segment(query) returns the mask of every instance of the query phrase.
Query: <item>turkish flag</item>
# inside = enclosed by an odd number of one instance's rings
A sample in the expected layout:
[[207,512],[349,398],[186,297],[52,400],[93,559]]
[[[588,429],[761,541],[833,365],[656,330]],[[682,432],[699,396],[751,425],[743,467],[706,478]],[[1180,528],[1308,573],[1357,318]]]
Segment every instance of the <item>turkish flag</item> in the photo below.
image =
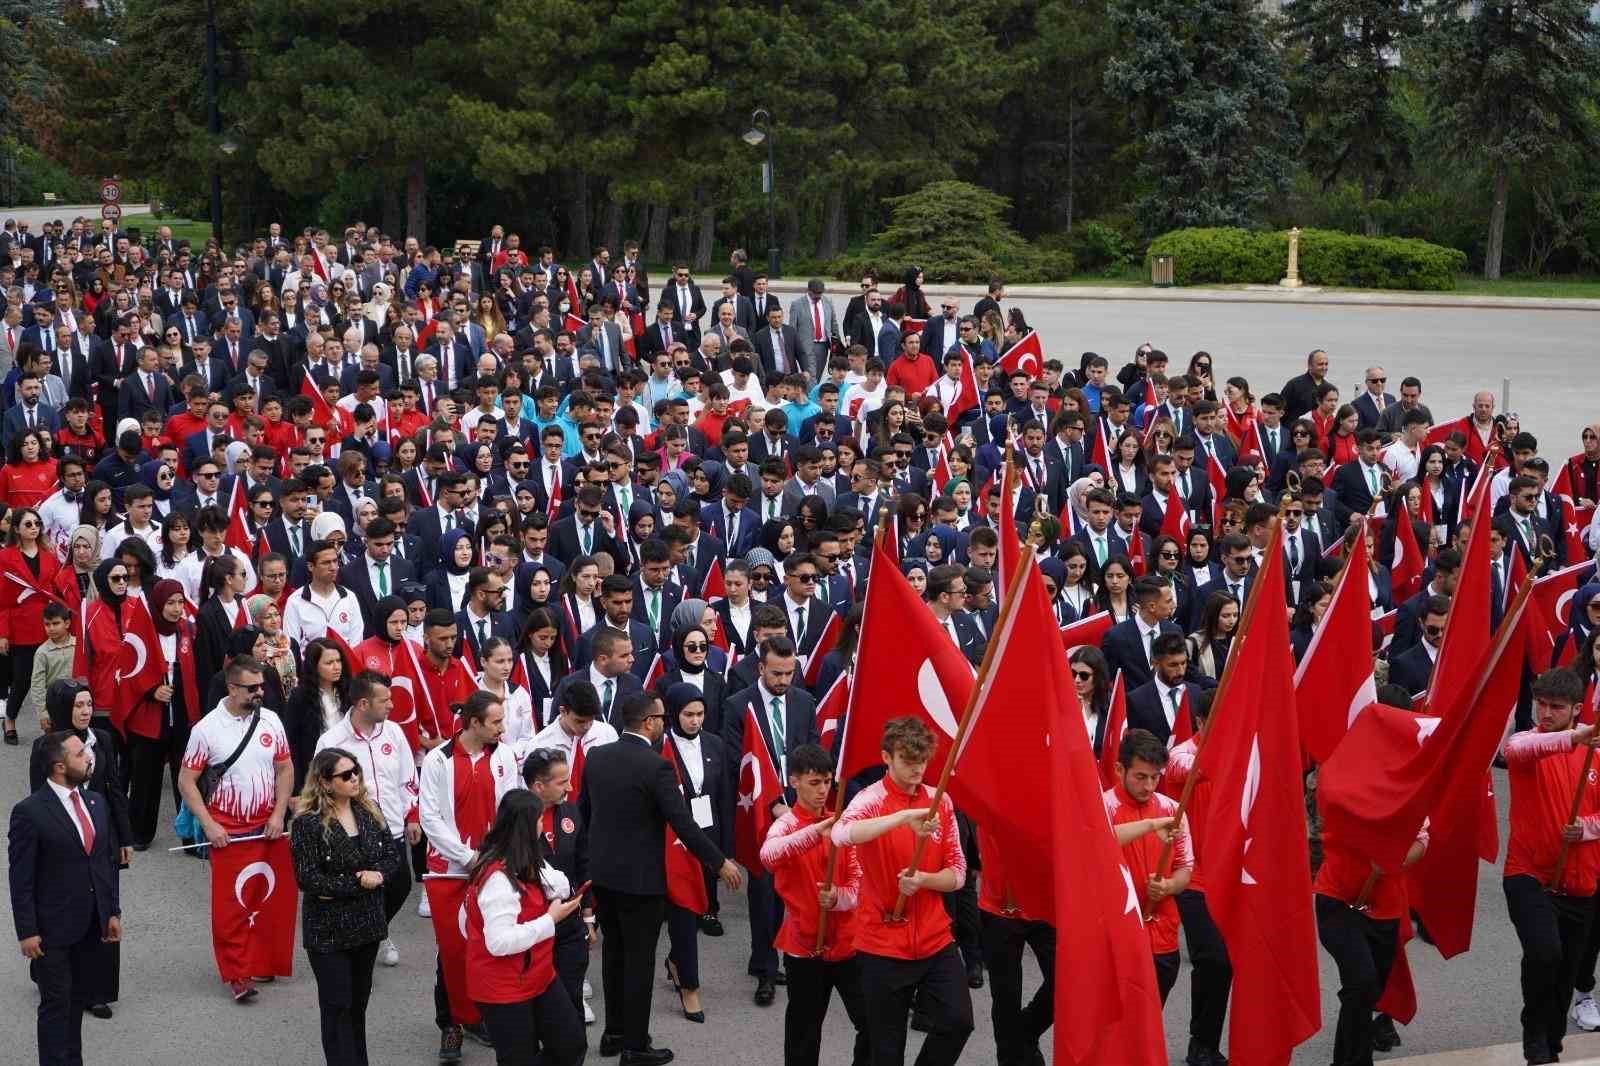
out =
[[1102,639],[1113,623],[1112,615],[1106,610],[1098,610],[1094,613],[1059,629],[1064,651],[1069,655],[1079,646],[1093,646],[1098,648]]
[[665,672],[665,658],[661,652],[657,652],[653,659],[645,677],[643,686],[646,691],[654,691],[656,685]]
[[962,359],[960,387],[945,416],[953,427],[957,419],[967,411],[977,409],[981,401],[970,356],[963,347],[958,346]]
[[842,634],[843,626],[843,616],[836,611],[830,611],[827,622],[811,654],[804,659],[804,665],[801,672],[803,684],[809,689],[816,684],[822,663],[826,655],[836,647]]
[[918,318],[907,316],[901,319],[901,327],[903,335],[921,334],[928,320],[925,318]]
[[1520,605],[1513,604],[1475,675],[1441,716],[1415,714],[1370,703],[1319,772],[1318,789],[1324,820],[1346,843],[1385,870],[1398,870],[1425,817],[1430,820],[1430,845],[1424,860],[1411,870],[1412,902],[1446,959],[1470,947],[1488,767],[1501,742],[1517,696],[1522,666]]
[[[1059,1066],[1164,1066],[1168,1061],[1149,943],[1140,908],[1141,892],[1134,884],[1106,816],[1099,772],[1076,706],[1059,707],[1047,750],[1051,781],[1051,854],[1056,898],[1052,913],[1072,917],[1057,928],[1054,1061]],[[1070,692],[1070,679],[1062,677],[1046,691]],[[1105,744],[1113,747],[1109,722]]]
[[1394,544],[1394,554],[1390,567],[1394,602],[1401,603],[1415,595],[1422,588],[1425,565],[1424,553],[1417,541],[1413,522],[1407,509],[1403,505],[1392,518],[1396,525]]
[[929,475],[930,481],[937,495],[943,495],[948,484],[952,477],[948,459],[950,436],[947,432],[945,440],[940,447]]
[[844,781],[881,761],[880,746],[883,725],[893,718],[909,715],[920,717],[932,730],[938,743],[927,772],[931,778],[938,776],[973,686],[973,669],[892,560],[881,536],[874,545],[871,571],[879,580],[869,583],[863,611],[855,669],[839,746],[837,779]]
[[248,504],[244,497],[243,476],[236,476],[232,486],[228,507],[230,519],[224,542],[230,547],[235,548],[253,560],[258,556],[260,546],[257,538],[250,535],[246,520]]
[[1220,531],[1223,527],[1224,505],[1227,494],[1226,475],[1218,461],[1213,459],[1206,464],[1207,477],[1211,491],[1211,529]]
[[339,650],[344,661],[345,679],[353,679],[362,669],[361,658],[336,629],[329,625],[324,633],[325,638]]
[[1191,526],[1187,510],[1186,502],[1178,492],[1175,478],[1169,485],[1167,492],[1167,503],[1161,529],[1162,534],[1174,537],[1181,544],[1186,544]]
[[1479,472],[1464,509],[1471,523],[1468,543],[1464,551],[1445,631],[1430,684],[1427,706],[1432,714],[1446,714],[1462,704],[1462,698],[1480,675],[1491,641],[1488,625],[1491,614],[1490,544],[1489,473],[1487,463]]
[[1285,602],[1282,525],[1275,522],[1233,649],[1225,683],[1219,690],[1192,772],[1208,777],[1213,786],[1204,816],[1208,867],[1230,875],[1206,878],[1207,905],[1226,943],[1235,975],[1229,1034],[1229,1060],[1239,1066],[1288,1063],[1295,1047],[1316,1032],[1321,1024],[1317,947],[1303,797],[1302,764]]
[[467,993],[466,974],[466,918],[465,903],[469,882],[462,878],[427,877],[422,882],[431,913],[431,922],[436,938],[438,957],[444,981],[452,1021],[457,1024],[476,1024],[480,1019],[477,1009]]
[[1377,699],[1371,636],[1371,607],[1366,536],[1356,536],[1353,541],[1351,555],[1340,574],[1329,605],[1295,673],[1295,692],[1303,751],[1318,764],[1327,761],[1361,709]]
[[1056,638],[1053,612],[1038,567],[1024,567],[1020,586],[1003,606],[991,637],[992,657],[973,704],[970,723],[949,784],[955,803],[993,836],[1009,861],[1007,885],[1018,907],[1034,918],[1054,922],[1055,904],[1052,875],[1047,864],[1017,859],[1048,854],[1054,846],[1051,822],[1038,816],[1052,801],[1050,746],[1053,730],[1072,729],[1085,738],[1066,654]]
[[[703,915],[709,911],[709,896],[701,863],[680,840],[669,823],[665,828],[664,847],[668,902],[695,915]],[[676,761],[664,750],[663,755],[672,764],[675,778],[680,781]]]
[[726,597],[726,592],[722,562],[720,558],[714,558],[704,577],[700,591],[700,597],[708,602]]
[[1090,461],[1101,468],[1108,476],[1112,470],[1111,449],[1116,442],[1107,440],[1106,422],[1100,421],[1098,430],[1095,435],[1092,457]]
[[211,916],[213,947],[220,977],[226,982],[264,976],[291,977],[296,929],[298,890],[289,842],[286,836],[270,841],[263,839],[230,843],[226,848],[209,848],[211,875]]
[[1568,560],[1588,559],[1589,553],[1580,533],[1593,518],[1594,507],[1585,508],[1581,519],[1572,482],[1572,467],[1574,462],[1582,459],[1581,453],[1563,465],[1551,490],[1562,502],[1561,533],[1566,539]]
[[774,820],[770,810],[772,805],[783,800],[783,785],[766,744],[765,735],[752,707],[746,709],[746,720],[743,731],[743,744],[737,777],[737,799],[734,820],[734,855],[737,862],[751,871],[760,871],[766,869],[760,860],[760,848]]
[[842,671],[817,702],[815,714],[815,727],[819,736],[819,743],[825,750],[831,748],[837,730],[845,712],[848,702],[850,683],[850,673]]
[[1036,380],[1042,377],[1045,359],[1041,340],[1036,330],[1031,329],[1001,355],[998,362],[1000,368],[1007,376],[1019,370]]
[[[1435,425],[1429,432],[1424,441],[1424,446],[1437,444],[1442,446],[1453,432],[1461,431],[1467,440],[1467,449],[1471,448],[1473,440],[1478,436],[1471,427],[1471,416],[1467,415],[1455,420]],[[1482,447],[1480,443],[1475,462],[1483,456]]]
[[997,534],[998,538],[998,559],[994,579],[994,594],[997,600],[1004,600],[1005,588],[1016,568],[1023,547],[1016,523],[1017,489],[1017,474],[1015,462],[1008,457],[1004,467],[1001,485],[1001,503]]
[[[731,648],[731,643],[729,639],[720,614],[716,614],[713,626],[713,632],[709,635],[710,643],[725,652],[729,652]],[[726,669],[731,672],[734,664],[730,656]]]
[[[1258,422],[1253,412],[1242,420],[1238,419],[1228,407],[1223,405],[1229,421],[1229,433],[1236,440],[1238,453],[1241,457],[1252,453],[1261,457],[1264,463],[1266,457],[1266,450],[1260,434]],[[1236,432],[1234,428],[1236,423],[1238,427]]]
[[1557,661],[1552,660],[1555,640],[1569,629],[1572,600],[1578,589],[1594,578],[1595,562],[1584,560],[1536,579],[1529,612],[1530,664],[1535,674],[1554,665],[1570,665],[1578,649],[1575,641],[1567,640]]
[[1144,539],[1143,535],[1136,524],[1134,529],[1126,534],[1128,549],[1127,555],[1135,576],[1143,576],[1148,570],[1148,561],[1145,554]]
[[334,408],[329,405],[308,369],[302,379],[300,392],[310,400],[313,409],[311,421],[313,425],[326,429],[335,424],[338,420]]
[[1127,729],[1125,676],[1118,670],[1112,684],[1108,705],[1106,724],[1102,736],[1102,745],[1098,760],[1098,770],[1102,789],[1113,788],[1118,779],[1116,768],[1121,740]]
[[150,691],[166,680],[166,663],[149,608],[142,597],[128,597],[120,609],[123,642],[116,651],[115,677],[116,681],[115,701],[109,709],[113,725],[121,735],[126,735],[124,725],[128,716]]
[[1179,709],[1174,718],[1173,728],[1167,744],[1169,750],[1191,739],[1195,734],[1192,705],[1189,689],[1186,685],[1182,692]]
[[415,752],[420,750],[419,736],[424,734],[431,738],[450,737],[454,732],[454,715],[450,704],[460,702],[477,689],[477,685],[457,659],[451,658],[443,675],[423,663],[423,656],[415,642],[406,638],[394,656],[393,688],[405,693],[411,707],[409,718],[404,714],[402,701],[397,696],[392,718],[403,729]]

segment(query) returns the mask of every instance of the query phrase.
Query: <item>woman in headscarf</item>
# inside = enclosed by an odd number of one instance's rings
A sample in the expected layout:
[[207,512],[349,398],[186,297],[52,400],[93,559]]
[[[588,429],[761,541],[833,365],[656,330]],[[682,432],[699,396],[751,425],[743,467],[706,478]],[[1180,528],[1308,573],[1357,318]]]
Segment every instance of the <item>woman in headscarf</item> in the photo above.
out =
[[463,609],[469,573],[475,563],[473,545],[469,534],[464,528],[455,528],[441,537],[439,555],[440,565],[431,571],[426,578],[430,607],[449,609],[453,614]]
[[912,557],[901,560],[901,568],[904,575],[920,599],[926,590],[928,572],[931,568],[927,560],[920,557]]
[[777,560],[772,552],[762,547],[755,547],[745,554],[744,560],[749,566],[751,587],[750,596],[757,603],[776,602],[782,591],[778,584],[780,573]]
[[898,303],[904,305],[906,315],[913,318],[926,319],[930,317],[930,306],[922,288],[923,280],[923,272],[921,268],[913,265],[907,268],[903,277],[903,284],[891,297],[889,303]]
[[140,480],[153,491],[155,500],[153,517],[156,522],[163,523],[171,512],[173,492],[176,484],[175,472],[170,464],[158,460],[144,463],[140,468]]
[[54,585],[55,592],[78,620],[83,618],[82,611],[98,594],[93,581],[94,572],[99,563],[100,532],[91,526],[79,525],[73,529],[69,538],[67,561],[57,573]]
[[108,709],[115,705],[117,697],[117,663],[123,640],[120,612],[128,590],[128,575],[126,565],[114,559],[101,562],[94,572],[93,581],[97,595],[88,603],[84,626],[87,643],[85,649],[89,662],[89,683],[94,695],[95,706]]
[[635,499],[630,505],[627,517],[627,528],[624,544],[628,559],[628,567],[622,572],[626,575],[631,575],[637,572],[640,566],[639,548],[645,541],[654,537],[658,527],[655,505],[645,500]]
[[246,604],[252,623],[262,631],[265,654],[261,662],[276,673],[284,692],[293,689],[297,685],[300,654],[298,642],[289,637],[282,628],[282,613],[273,597],[258,593],[248,598]]
[[225,451],[226,473],[236,476],[243,474],[251,458],[251,446],[242,440],[235,440],[228,444]]
[[[152,618],[159,639],[159,653],[167,666],[163,681],[141,700],[122,726],[127,738],[132,844],[136,850],[147,850],[156,832],[160,810],[163,772],[169,777],[175,812],[183,806],[176,785],[191,726],[204,714],[194,656],[194,626],[186,616],[186,602],[181,584],[168,578],[157,583],[150,598]],[[148,649],[148,654],[155,655],[158,649]]]
[[697,621],[680,623],[680,619],[687,619],[692,612],[684,608],[704,604],[699,600],[686,600],[672,612],[671,662],[657,683],[657,691],[663,693],[676,684],[691,684],[704,694],[706,705],[706,730],[719,736],[723,733],[721,707],[727,689],[724,678],[708,661],[712,647],[709,633]]
[[[705,728],[706,695],[691,683],[680,682],[666,689],[662,697],[670,735],[663,752],[671,758],[684,797],[707,834],[724,851],[731,854],[736,770],[721,739]],[[669,903],[667,918],[670,949],[666,964],[667,975],[678,994],[685,1019],[702,1024],[706,1020],[699,998],[697,924],[720,924],[713,914],[697,915]],[[705,871],[708,881],[708,900],[715,900],[715,892],[709,887],[710,873]]]
[[376,324],[380,330],[384,327],[391,305],[393,297],[393,288],[385,282],[378,282],[373,285],[371,299],[364,307],[365,316]]
[[4,726],[6,745],[17,745],[16,718],[31,685],[35,650],[44,642],[43,607],[51,599],[61,565],[52,547],[45,541],[42,517],[31,507],[23,507],[10,513],[10,531],[4,548],[0,550],[0,652],[9,652],[11,674]]

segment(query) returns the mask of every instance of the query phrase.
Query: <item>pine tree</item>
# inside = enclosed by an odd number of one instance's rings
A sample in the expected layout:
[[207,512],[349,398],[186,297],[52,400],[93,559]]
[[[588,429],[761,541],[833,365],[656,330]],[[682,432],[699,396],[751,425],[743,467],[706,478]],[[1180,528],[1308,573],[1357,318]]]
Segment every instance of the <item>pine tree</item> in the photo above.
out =
[[1476,11],[1442,0],[1431,7],[1432,30],[1427,51],[1432,57],[1429,80],[1431,118],[1450,155],[1464,163],[1487,162],[1492,195],[1484,258],[1484,277],[1495,280],[1501,276],[1507,201],[1513,172],[1544,161],[1565,147],[1577,146],[1592,154],[1600,145],[1591,107],[1600,81],[1600,38],[1585,0],[1518,0],[1508,3],[1474,5]]
[[1268,197],[1286,184],[1297,134],[1280,62],[1270,45],[1259,5],[1252,0],[1114,0],[1108,12],[1125,45],[1107,64],[1106,89],[1129,104],[1135,117],[1142,193],[1137,207],[1143,227],[1152,234],[1177,226],[1250,225],[1258,221]]

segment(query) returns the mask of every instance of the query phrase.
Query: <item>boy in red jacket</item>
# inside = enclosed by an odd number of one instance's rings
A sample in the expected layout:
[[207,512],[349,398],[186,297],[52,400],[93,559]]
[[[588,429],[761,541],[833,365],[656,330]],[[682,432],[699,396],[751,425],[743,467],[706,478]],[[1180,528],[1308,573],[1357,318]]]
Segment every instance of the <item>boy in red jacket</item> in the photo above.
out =
[[[885,726],[880,749],[888,771],[882,780],[860,791],[830,833],[835,846],[855,846],[862,873],[855,922],[855,936],[868,1019],[868,1033],[874,1066],[903,1062],[909,1013],[914,1001],[933,1024],[917,1060],[920,1066],[951,1066],[958,1060],[974,1025],[965,969],[951,933],[950,920],[939,894],[957,891],[965,882],[967,864],[958,840],[953,802],[944,795],[936,812],[929,807],[934,790],[922,781],[935,746],[933,735],[920,718],[904,717],[890,720]],[[928,838],[914,870],[910,861],[920,838]],[[898,919],[893,912],[901,898],[904,902]]]
[[[831,757],[818,745],[804,744],[787,755],[788,780],[796,801],[770,828],[760,851],[761,863],[772,873],[774,886],[784,905],[784,920],[773,945],[785,954],[788,990],[784,1040],[784,1066],[818,1066],[823,1025],[833,990],[837,990],[856,1032],[852,1066],[868,1066],[870,1059],[866,1014],[854,944],[853,928],[861,871],[853,847],[837,849],[831,888],[822,889],[834,849],[827,835],[836,820],[825,809],[833,781]],[[816,939],[822,910],[829,912],[820,952]]]
[[[1513,734],[1502,749],[1510,778],[1510,835],[1502,880],[1509,914],[1523,948],[1521,977],[1524,1005],[1521,1016],[1525,1060],[1530,1064],[1558,1062],[1567,1025],[1567,1011],[1593,914],[1600,863],[1600,794],[1592,768],[1587,780],[1581,780],[1587,747],[1600,745],[1594,725],[1576,725],[1575,716],[1584,695],[1584,683],[1572,670],[1557,667],[1541,674],[1532,684],[1536,729]],[[1573,799],[1581,787],[1579,818],[1568,822]],[[1560,865],[1559,883],[1551,884]]]

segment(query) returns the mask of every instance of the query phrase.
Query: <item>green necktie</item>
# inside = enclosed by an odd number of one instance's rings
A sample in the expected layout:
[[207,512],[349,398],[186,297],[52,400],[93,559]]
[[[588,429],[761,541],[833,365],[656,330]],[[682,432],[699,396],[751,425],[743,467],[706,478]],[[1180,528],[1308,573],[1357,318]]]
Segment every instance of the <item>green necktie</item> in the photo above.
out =
[[770,716],[774,746],[781,761],[785,754],[785,735],[782,711],[782,698],[774,696],[770,704]]
[[659,629],[660,598],[661,594],[659,589],[651,589],[650,600],[649,615],[652,629]]
[[386,570],[387,566],[387,561],[379,561],[375,564],[378,569],[378,579],[380,596],[387,596],[389,593],[389,583]]
[[1106,561],[1107,555],[1106,537],[1102,534],[1097,534],[1094,538],[1095,547],[1098,564],[1103,566]]
[[588,555],[593,554],[593,524],[583,527],[584,554]]
[[1364,467],[1367,473],[1370,489],[1375,495],[1379,490],[1378,480],[1376,470],[1372,467]]

